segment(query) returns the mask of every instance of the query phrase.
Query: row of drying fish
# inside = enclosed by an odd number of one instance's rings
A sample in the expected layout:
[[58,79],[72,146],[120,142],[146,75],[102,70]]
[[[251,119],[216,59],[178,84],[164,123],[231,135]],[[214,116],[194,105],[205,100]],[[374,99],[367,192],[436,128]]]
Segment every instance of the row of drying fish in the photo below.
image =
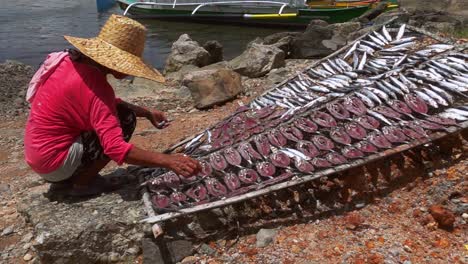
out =
[[[416,94],[408,94],[403,101],[389,102],[390,107],[381,105],[369,110],[359,98],[353,97],[325,105],[326,111],[315,111],[309,116],[305,116],[290,124],[255,137],[249,142],[244,142],[235,147],[230,147],[212,154],[201,162],[204,170],[196,177],[189,179],[180,178],[171,172],[159,177],[148,185],[153,194],[153,202],[156,209],[171,208],[178,208],[235,195],[282,181],[299,174],[305,173],[310,174],[317,170],[333,167],[370,154],[418,139],[426,137],[431,130],[444,130],[446,125],[457,125],[455,120],[438,116],[428,115],[429,107]],[[468,106],[448,109],[443,113],[455,113],[468,119]],[[423,118],[417,120],[415,116]]]

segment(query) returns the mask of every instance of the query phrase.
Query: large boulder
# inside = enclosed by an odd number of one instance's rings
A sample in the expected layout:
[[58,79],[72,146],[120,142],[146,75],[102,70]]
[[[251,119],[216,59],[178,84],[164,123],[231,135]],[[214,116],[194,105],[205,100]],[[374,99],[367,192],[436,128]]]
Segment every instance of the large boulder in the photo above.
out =
[[409,12],[441,12],[458,15],[467,16],[468,14],[468,1],[464,0],[427,0],[423,1],[417,0],[400,0],[399,3],[401,8]]
[[195,71],[187,74],[184,78],[182,84],[188,87],[192,95],[192,97],[195,103],[195,107],[199,109],[205,109],[215,105],[223,103],[236,97],[239,93],[243,92],[243,88],[240,75],[232,70],[223,68],[213,69]]
[[211,63],[211,58],[210,53],[198,44],[198,42],[192,40],[187,34],[182,34],[176,42],[173,43],[171,50],[171,52],[166,61],[166,65],[164,71],[167,75],[167,73],[179,71],[183,66],[188,65],[193,65],[198,67],[202,67],[207,65]]
[[204,49],[209,52],[210,56],[210,64],[219,62],[223,60],[223,48],[222,44],[215,40],[212,40],[205,42],[203,46]]
[[292,44],[291,58],[298,59],[307,59],[324,57],[328,55],[347,44],[347,37],[352,33],[359,30],[361,26],[359,22],[350,22],[334,24],[330,25],[323,21],[319,20],[313,20],[302,34],[298,37],[296,37]]
[[243,75],[248,77],[253,78],[261,77],[265,75],[273,69],[283,67],[285,64],[285,53],[279,48],[272,45],[266,45],[254,43],[251,43],[245,51],[239,56],[230,61],[230,65],[233,70]]

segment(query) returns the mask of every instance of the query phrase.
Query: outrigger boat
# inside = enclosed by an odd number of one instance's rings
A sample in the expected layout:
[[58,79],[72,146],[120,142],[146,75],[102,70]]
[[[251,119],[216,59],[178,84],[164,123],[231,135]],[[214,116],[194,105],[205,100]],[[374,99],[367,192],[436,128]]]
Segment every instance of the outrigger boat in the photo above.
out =
[[230,1],[226,0],[117,0],[120,7],[124,12],[124,16],[129,14],[138,18],[152,18],[168,20],[184,21],[189,20],[206,22],[227,23],[235,23],[261,25],[290,26],[303,27],[307,26],[311,20],[316,19],[324,20],[330,23],[338,23],[348,21],[365,13],[370,7],[370,5],[353,6],[349,7],[319,8],[310,8],[304,0],[247,0],[243,1],[237,0]]
[[380,3],[382,2],[386,2],[387,4],[387,10],[392,9],[398,7],[398,1],[396,0],[307,0],[307,5],[311,8],[333,8],[348,7],[369,6],[372,8],[376,6]]

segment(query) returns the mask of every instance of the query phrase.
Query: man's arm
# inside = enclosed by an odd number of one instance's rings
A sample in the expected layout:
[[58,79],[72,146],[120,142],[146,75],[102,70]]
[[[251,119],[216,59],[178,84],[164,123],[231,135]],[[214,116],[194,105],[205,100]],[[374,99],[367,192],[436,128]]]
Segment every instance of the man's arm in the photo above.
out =
[[173,171],[176,173],[185,177],[189,177],[193,175],[198,172],[201,168],[199,163],[195,160],[183,154],[166,154],[153,152],[144,150],[137,147],[133,146],[126,156],[125,162],[131,164],[152,167],[163,167]]
[[143,117],[148,119],[156,128],[161,129],[166,128],[169,124],[169,123],[166,117],[163,112],[142,107],[126,102],[122,100],[118,103],[125,106],[130,109],[135,113],[137,117]]

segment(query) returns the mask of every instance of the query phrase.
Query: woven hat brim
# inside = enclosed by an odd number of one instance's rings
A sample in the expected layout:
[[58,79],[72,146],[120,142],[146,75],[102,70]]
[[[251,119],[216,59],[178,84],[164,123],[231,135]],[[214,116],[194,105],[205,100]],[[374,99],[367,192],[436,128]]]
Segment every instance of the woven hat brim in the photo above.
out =
[[91,39],[73,37],[69,36],[64,36],[64,38],[85,55],[100,64],[115,71],[129,75],[144,78],[158,82],[163,83],[165,82],[165,78],[155,69],[151,66],[147,64],[139,57],[118,48],[98,38],[89,38]]

